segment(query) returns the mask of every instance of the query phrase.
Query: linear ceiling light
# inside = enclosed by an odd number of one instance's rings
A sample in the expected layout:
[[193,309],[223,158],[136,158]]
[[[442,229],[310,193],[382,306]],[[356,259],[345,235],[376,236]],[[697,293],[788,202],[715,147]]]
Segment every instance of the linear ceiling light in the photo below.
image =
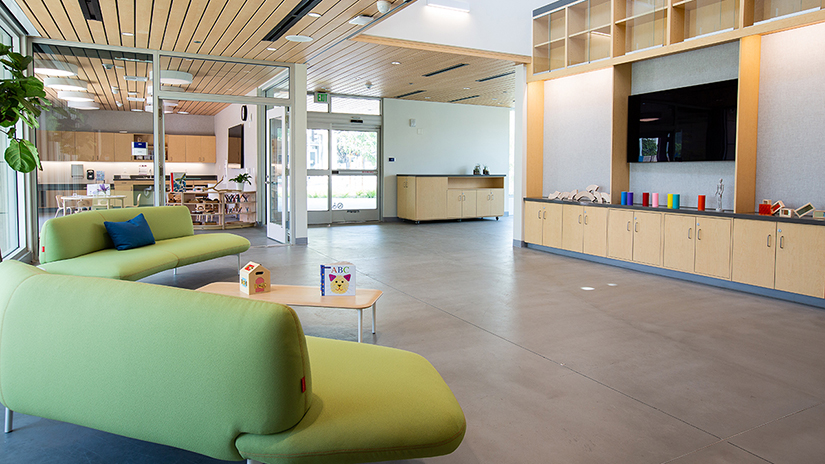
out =
[[83,14],[86,20],[102,21],[102,17],[100,5],[98,0],[79,0],[80,6]]
[[510,72],[501,74],[488,77],[481,79],[475,81],[477,82],[484,82],[504,77],[515,74],[515,70]]
[[477,98],[481,95],[473,95],[475,96],[471,96],[457,99],[451,100],[450,101],[451,103],[458,102],[475,98]]
[[458,64],[453,66],[449,67],[423,75],[423,77],[429,77],[446,72],[463,67],[469,65],[467,64]]
[[[161,70],[160,79],[161,84],[168,85],[190,85],[193,81],[193,75],[189,73],[181,71],[165,70]],[[153,79],[152,70],[149,73],[149,79]]]
[[92,95],[86,92],[70,91],[57,91],[57,98],[63,100],[73,102],[91,102],[95,100]]
[[361,26],[363,26],[369,24],[374,19],[370,16],[366,15],[359,15],[354,17],[350,20],[347,22],[350,24]]
[[97,102],[79,101],[70,101],[66,104],[69,108],[85,110],[98,110],[100,107]]
[[411,92],[401,95],[394,97],[396,98],[402,98],[425,92],[425,90],[419,90]]
[[34,73],[39,74],[57,77],[69,77],[76,76],[78,72],[78,66],[70,63],[48,60],[34,60]]
[[467,13],[469,13],[470,9],[469,1],[461,0],[427,0],[427,5],[434,7]]
[[283,36],[301,19],[319,4],[322,0],[302,0],[261,40],[274,42]]
[[47,78],[43,80],[45,87],[57,90],[78,91],[86,91],[88,86],[87,82],[82,80],[69,78]]

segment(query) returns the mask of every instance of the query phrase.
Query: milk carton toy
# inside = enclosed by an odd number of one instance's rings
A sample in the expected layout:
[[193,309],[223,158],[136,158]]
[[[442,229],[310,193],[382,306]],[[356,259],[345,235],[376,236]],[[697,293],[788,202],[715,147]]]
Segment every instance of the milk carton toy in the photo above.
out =
[[270,291],[270,271],[265,268],[260,264],[254,262],[250,262],[242,268],[240,272],[240,292],[251,295]]
[[321,265],[321,296],[354,296],[356,293],[356,284],[355,282],[356,268],[354,264],[347,262],[332,263],[334,264]]

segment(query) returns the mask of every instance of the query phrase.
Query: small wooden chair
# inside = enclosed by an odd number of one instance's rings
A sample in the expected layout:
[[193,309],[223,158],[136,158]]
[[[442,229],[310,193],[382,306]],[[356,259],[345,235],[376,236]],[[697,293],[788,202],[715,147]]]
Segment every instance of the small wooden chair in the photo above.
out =
[[67,210],[65,205],[65,201],[61,195],[55,195],[57,207],[57,209],[54,216],[55,218],[59,215],[58,214],[62,212],[65,217]]

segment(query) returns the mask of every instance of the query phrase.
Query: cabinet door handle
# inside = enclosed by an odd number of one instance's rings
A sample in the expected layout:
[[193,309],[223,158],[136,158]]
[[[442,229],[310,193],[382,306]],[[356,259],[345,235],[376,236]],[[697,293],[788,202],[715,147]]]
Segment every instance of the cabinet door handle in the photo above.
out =
[[587,225],[587,221],[588,217],[586,214],[584,217],[584,224]]
[[581,213],[578,217],[578,223],[581,224],[582,224],[582,217]]
[[779,243],[780,249],[784,249],[784,236],[780,236],[780,240]]
[[688,239],[690,240],[692,237],[691,238],[692,228],[689,228],[688,231]]
[[697,229],[697,240],[701,240],[701,229]]
[[538,213],[538,219],[542,219],[542,210],[539,210]]
[[770,233],[767,237],[767,247],[770,248],[771,246],[771,240],[772,236]]
[[627,223],[627,231],[630,231],[630,226],[631,222],[629,220]]
[[636,231],[638,234],[638,222],[636,222],[634,226],[635,233]]
[[544,215],[543,219],[546,219],[546,210],[544,210],[544,214],[543,217]]

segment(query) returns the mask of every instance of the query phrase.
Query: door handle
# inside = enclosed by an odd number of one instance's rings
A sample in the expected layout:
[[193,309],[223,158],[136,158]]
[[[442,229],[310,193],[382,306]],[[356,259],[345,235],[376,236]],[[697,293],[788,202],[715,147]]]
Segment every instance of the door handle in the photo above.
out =
[[634,231],[638,233],[638,222],[636,222],[634,226]]
[[772,236],[770,233],[767,237],[767,247],[770,248],[771,246],[771,240]]
[[542,210],[544,211],[543,217],[544,215],[543,219],[546,219],[546,210]]
[[688,238],[689,240],[693,237],[691,237],[692,228],[689,228],[688,231]]
[[627,223],[627,231],[630,231],[630,226],[631,222],[629,220]]
[[784,249],[784,236],[780,236],[780,238],[779,245],[780,249]]
[[701,240],[701,229],[698,229],[697,232],[697,240]]
[[581,213],[578,217],[578,223],[581,224],[582,224],[582,217]]
[[542,219],[542,210],[540,210],[539,209],[538,214],[537,218],[539,219]]
[[584,217],[584,225],[587,225],[587,220],[588,216],[586,214]]

